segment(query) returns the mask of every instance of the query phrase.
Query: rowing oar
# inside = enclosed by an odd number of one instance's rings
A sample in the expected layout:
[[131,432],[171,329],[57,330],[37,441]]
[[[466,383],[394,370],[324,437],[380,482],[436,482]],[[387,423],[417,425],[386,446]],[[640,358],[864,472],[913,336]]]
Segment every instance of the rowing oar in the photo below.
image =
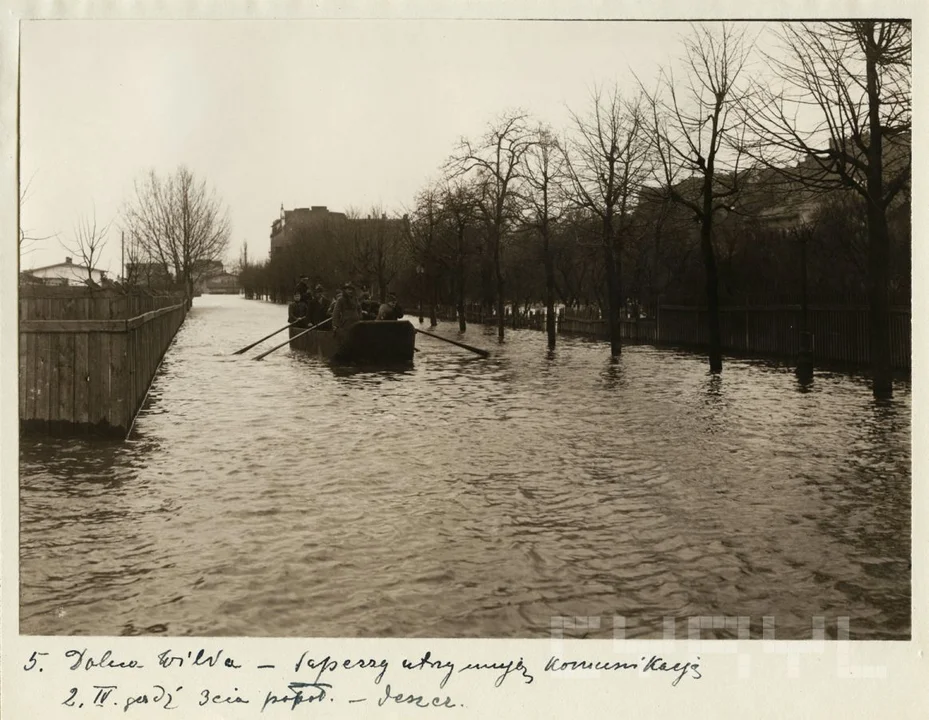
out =
[[278,349],[288,344],[293,340],[305,335],[323,325],[331,320],[331,317],[305,330],[290,338],[286,341],[254,358],[256,360],[261,360],[268,355]]
[[242,354],[246,352],[262,342],[287,329],[296,325],[306,319],[305,317],[301,317],[293,322],[279,329],[255,342],[233,353],[234,355]]
[[437,335],[425,331],[418,328],[414,328],[417,332],[425,335],[457,346],[475,353],[483,357],[489,357],[490,353],[487,351]]

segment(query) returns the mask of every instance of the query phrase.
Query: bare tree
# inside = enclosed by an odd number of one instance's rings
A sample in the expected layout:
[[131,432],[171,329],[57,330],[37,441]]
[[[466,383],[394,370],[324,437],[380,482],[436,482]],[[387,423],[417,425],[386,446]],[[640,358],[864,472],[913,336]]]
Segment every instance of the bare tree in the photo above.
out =
[[403,230],[399,227],[408,221],[403,218],[389,218],[381,207],[373,207],[370,214],[371,219],[366,234],[366,242],[370,247],[373,275],[377,290],[378,301],[382,303],[386,301],[389,286],[397,276],[400,268],[400,248]]
[[249,267],[248,249],[248,245],[247,241],[243,241],[238,260],[235,269],[236,274],[240,274],[247,271]]
[[153,170],[135,183],[134,195],[126,204],[123,211],[124,224],[148,256],[165,267],[173,268],[176,279],[183,283],[190,301],[194,292],[194,286],[209,270],[210,263],[223,260],[229,245],[230,228],[227,210],[214,191],[208,187],[204,179],[198,179],[187,167],[181,166],[171,175],[161,179]]
[[467,326],[465,312],[466,284],[466,261],[472,250],[469,237],[476,229],[477,200],[474,187],[468,183],[460,181],[448,181],[440,192],[441,216],[448,231],[451,261],[455,288],[459,331],[465,333]]
[[606,307],[611,345],[611,355],[614,359],[622,352],[619,319],[620,308],[624,305],[622,283],[622,259],[624,242],[632,224],[631,215],[635,200],[647,175],[649,164],[648,144],[640,100],[626,101],[615,87],[607,96],[599,88],[593,91],[590,111],[585,117],[572,113],[576,134],[565,147],[566,165],[571,185],[574,204],[597,219],[600,229],[600,239],[607,283]]
[[731,212],[743,184],[740,169],[744,136],[744,127],[738,109],[745,96],[740,77],[749,58],[751,45],[743,32],[726,23],[714,28],[695,24],[691,35],[684,40],[685,83],[678,85],[671,71],[661,70],[657,90],[647,94],[651,112],[649,132],[652,138],[656,161],[656,179],[665,197],[691,210],[699,228],[700,245],[705,275],[705,289],[707,306],[710,371],[714,373],[722,372],[721,334],[720,330],[717,259],[714,244],[714,225],[719,214]]
[[439,246],[439,238],[441,218],[441,206],[440,193],[435,187],[427,187],[417,195],[415,205],[409,216],[409,222],[403,225],[410,255],[416,264],[418,302],[419,306],[419,320],[423,323],[423,305],[427,291],[426,282],[430,284],[430,322],[432,326],[437,325],[436,298],[438,284],[441,272],[442,259]]
[[466,138],[462,139],[458,149],[445,166],[451,177],[469,174],[474,177],[481,191],[477,197],[478,206],[488,225],[496,286],[498,338],[504,340],[504,310],[505,296],[501,254],[506,237],[513,223],[515,191],[525,155],[534,142],[533,134],[527,125],[527,115],[520,111],[510,111],[491,124],[479,142],[475,144]]
[[889,309],[890,243],[887,214],[911,183],[911,22],[864,20],[822,23],[785,23],[779,33],[785,54],[767,59],[781,82],[780,88],[758,82],[744,105],[745,118],[755,135],[750,151],[757,160],[808,191],[825,192],[846,189],[856,193],[866,208],[870,317],[870,347],[874,396],[892,395]]
[[93,278],[94,263],[99,261],[100,256],[108,241],[107,236],[111,222],[99,228],[97,222],[95,208],[90,217],[84,215],[80,216],[72,231],[72,239],[67,242],[60,240],[61,245],[69,252],[80,258],[87,275],[86,284],[92,288],[97,285]]
[[550,128],[540,125],[535,131],[535,142],[525,156],[525,167],[521,192],[526,209],[525,224],[537,233],[542,242],[542,256],[545,274],[546,329],[549,349],[553,349],[556,345],[555,304],[556,287],[554,250],[552,246],[554,227],[561,219],[567,208],[567,170],[563,150]]

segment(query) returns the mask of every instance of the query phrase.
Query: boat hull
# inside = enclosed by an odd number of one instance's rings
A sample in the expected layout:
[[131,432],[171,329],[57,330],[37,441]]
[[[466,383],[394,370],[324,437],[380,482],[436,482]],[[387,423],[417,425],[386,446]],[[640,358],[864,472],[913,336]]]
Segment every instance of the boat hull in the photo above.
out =
[[412,364],[415,345],[415,329],[409,321],[360,321],[346,331],[314,330],[301,336],[303,329],[295,327],[289,328],[291,348],[309,353],[336,364],[372,366],[400,366]]

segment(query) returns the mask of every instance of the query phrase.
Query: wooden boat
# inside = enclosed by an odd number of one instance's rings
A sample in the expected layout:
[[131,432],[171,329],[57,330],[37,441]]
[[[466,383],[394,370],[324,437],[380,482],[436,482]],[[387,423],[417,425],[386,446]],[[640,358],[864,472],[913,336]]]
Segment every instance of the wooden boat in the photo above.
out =
[[416,330],[408,320],[395,321],[361,321],[354,324],[346,331],[335,333],[329,329],[314,330],[298,337],[305,330],[298,327],[290,327],[290,348],[317,355],[333,363],[370,366],[399,366],[412,364],[414,352]]

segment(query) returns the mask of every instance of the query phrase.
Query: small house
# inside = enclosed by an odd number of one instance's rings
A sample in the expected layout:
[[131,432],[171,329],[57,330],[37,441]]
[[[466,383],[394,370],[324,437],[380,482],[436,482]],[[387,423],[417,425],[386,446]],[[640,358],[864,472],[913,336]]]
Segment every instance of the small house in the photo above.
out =
[[47,285],[79,286],[87,284],[88,278],[97,284],[102,284],[106,277],[106,271],[95,268],[89,268],[85,265],[74,263],[71,257],[66,257],[64,262],[25,271],[25,273]]

